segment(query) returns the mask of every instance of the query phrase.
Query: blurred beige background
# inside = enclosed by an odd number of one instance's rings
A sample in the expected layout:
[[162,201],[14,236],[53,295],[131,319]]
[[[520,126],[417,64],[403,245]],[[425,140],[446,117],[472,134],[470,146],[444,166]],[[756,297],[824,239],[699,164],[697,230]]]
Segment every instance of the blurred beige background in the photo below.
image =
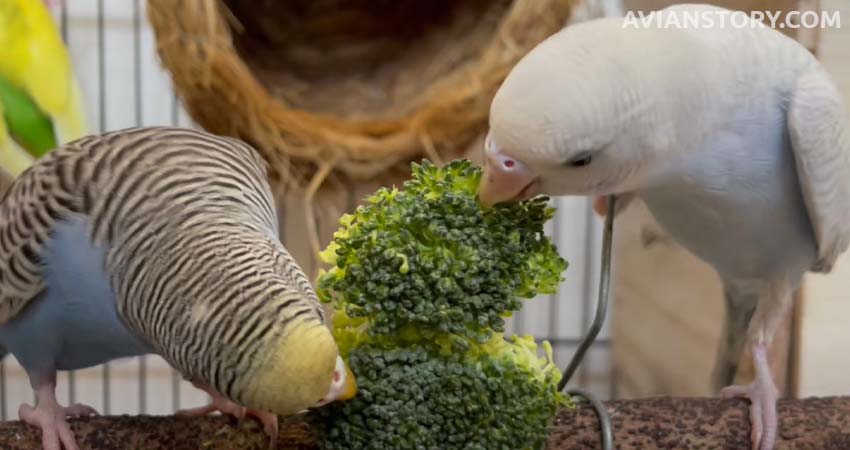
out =
[[[850,256],[846,252],[840,259],[831,275],[810,275],[807,280],[807,296],[802,309],[799,361],[799,396],[850,394],[850,325]],[[822,8],[827,11],[840,10],[843,28],[824,30],[820,38],[819,57],[842,89],[846,104],[850,106],[850,0],[822,0]]]

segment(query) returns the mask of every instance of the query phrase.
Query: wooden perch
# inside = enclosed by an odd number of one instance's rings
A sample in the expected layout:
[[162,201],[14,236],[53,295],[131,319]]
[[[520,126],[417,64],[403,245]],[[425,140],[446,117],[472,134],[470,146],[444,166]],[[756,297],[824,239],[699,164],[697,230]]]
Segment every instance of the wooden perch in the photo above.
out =
[[[746,400],[738,399],[674,398],[661,397],[645,399],[605,402],[614,430],[614,444],[617,449],[660,449],[683,450],[710,449],[751,449],[750,437],[749,404]],[[850,397],[831,397],[797,400],[780,400],[778,405],[779,433],[776,450],[827,450],[850,449]],[[600,448],[599,424],[590,405],[583,403],[576,412],[562,411],[556,420],[553,432],[547,445],[547,450],[584,449]]]
[[[614,425],[616,449],[733,449],[750,450],[748,408],[747,401],[694,398],[663,398],[605,402]],[[248,419],[241,425],[227,417],[211,416],[198,418],[133,416],[87,418],[71,420],[82,450],[267,450],[267,440],[258,424]],[[797,400],[780,400],[779,405],[780,429],[777,450],[827,450],[850,449],[850,396]],[[592,408],[582,403],[577,410],[563,410],[555,422],[547,450],[585,450],[599,448],[598,422]],[[40,450],[40,433],[36,428],[16,422],[0,423],[0,448],[7,450]],[[317,450],[310,429],[301,421],[295,420],[282,427],[278,450]]]

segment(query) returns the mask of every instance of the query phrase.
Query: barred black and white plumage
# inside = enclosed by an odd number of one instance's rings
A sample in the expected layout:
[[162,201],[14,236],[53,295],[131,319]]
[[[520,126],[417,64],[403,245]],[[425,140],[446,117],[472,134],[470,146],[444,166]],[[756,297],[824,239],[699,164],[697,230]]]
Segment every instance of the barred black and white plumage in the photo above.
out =
[[[311,284],[278,239],[277,217],[264,162],[254,149],[238,140],[182,128],[149,127],[128,129],[80,139],[52,151],[19,177],[0,203],[0,345],[9,349],[30,372],[47,372],[49,378],[56,369],[72,369],[118,357],[153,351],[162,355],[192,381],[252,408],[273,410],[283,397],[302,395],[291,386],[280,387],[284,394],[263,394],[264,383],[301,383],[295,370],[317,370],[307,375],[325,383],[294,403],[302,410],[328,391],[337,357],[336,348],[324,323],[323,312]],[[69,342],[70,331],[50,330],[61,342],[57,355],[28,355],[18,342],[36,330],[36,323],[62,324],[44,304],[51,301],[69,310],[85,309],[112,340],[111,346],[69,349],[76,342],[98,341],[100,334],[77,330]],[[110,322],[101,300],[73,300],[82,304],[66,305],[66,297],[111,297],[118,320]],[[273,371],[280,381],[269,381]],[[87,267],[90,273],[76,273]],[[126,326],[126,332],[113,327]]]

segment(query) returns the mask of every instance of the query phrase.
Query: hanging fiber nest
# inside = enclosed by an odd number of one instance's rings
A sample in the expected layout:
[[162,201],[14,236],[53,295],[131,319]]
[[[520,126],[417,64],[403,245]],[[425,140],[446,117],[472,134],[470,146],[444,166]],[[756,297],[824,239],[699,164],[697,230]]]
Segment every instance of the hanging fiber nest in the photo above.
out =
[[280,199],[288,191],[302,192],[309,243],[314,256],[320,250],[320,220],[313,210],[317,192],[330,176],[338,190],[351,192],[358,182],[396,180],[407,175],[410,161],[426,158],[438,164],[461,156],[486,129],[491,99],[514,64],[534,46],[567,24],[574,0],[148,0],[148,12],[162,63],[170,71],[175,89],[194,121],[209,132],[240,138],[257,148],[269,163],[273,186]]
[[573,0],[288,0],[149,0],[148,8],[162,62],[170,72],[179,95],[195,123],[214,133],[238,137],[259,149],[271,165],[273,177],[290,187],[306,187],[314,177],[338,171],[355,180],[370,180],[390,168],[424,156],[436,162],[463,151],[486,127],[490,100],[510,69],[532,47],[565,25]]

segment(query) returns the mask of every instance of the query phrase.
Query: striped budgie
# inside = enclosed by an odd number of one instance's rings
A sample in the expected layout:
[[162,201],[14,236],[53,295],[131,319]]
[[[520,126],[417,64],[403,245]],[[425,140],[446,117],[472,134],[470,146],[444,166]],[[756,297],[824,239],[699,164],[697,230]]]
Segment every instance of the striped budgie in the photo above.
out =
[[65,417],[95,412],[83,405],[59,406],[55,396],[56,371],[84,368],[117,358],[152,353],[160,354],[193,383],[213,396],[213,404],[189,413],[221,411],[242,417],[246,412],[261,419],[274,440],[277,432],[277,415],[290,415],[331,401],[350,398],[356,391],[353,376],[341,358],[309,281],[278,239],[276,213],[261,157],[246,143],[193,130],[157,127],[128,129],[79,139],[46,154],[16,180],[0,204],[0,344],[24,365],[36,394],[36,406],[21,405],[20,419],[41,427],[45,450],[78,449]]

